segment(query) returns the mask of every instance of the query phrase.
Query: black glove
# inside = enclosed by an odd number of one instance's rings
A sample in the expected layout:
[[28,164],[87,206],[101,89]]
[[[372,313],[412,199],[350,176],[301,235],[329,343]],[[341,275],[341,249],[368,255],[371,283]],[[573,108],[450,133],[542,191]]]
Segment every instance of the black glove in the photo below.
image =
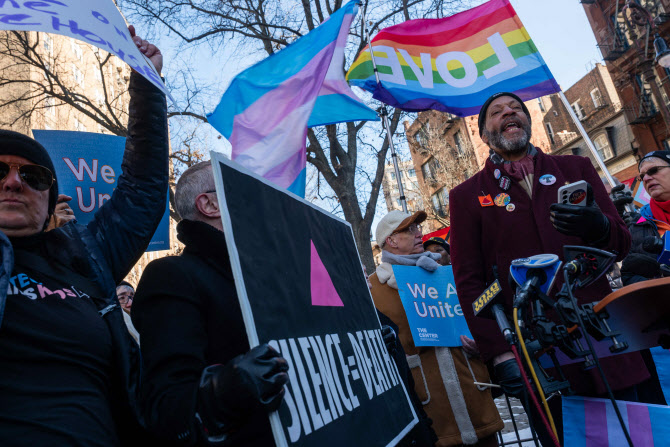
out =
[[661,276],[659,263],[652,256],[639,253],[631,253],[622,261],[622,272],[639,276],[649,279],[659,277]]
[[285,393],[284,386],[288,381],[288,364],[275,349],[264,343],[252,349],[245,354],[236,357],[224,365],[213,365],[204,369],[198,392],[198,413],[209,436],[220,435],[241,424],[252,412],[262,410],[270,412],[278,409]]
[[383,339],[388,351],[391,356],[395,355],[397,348],[396,344],[397,340],[396,334],[392,327],[388,325],[384,325],[381,329],[381,333],[383,337]]
[[552,204],[550,208],[552,224],[557,231],[567,235],[581,237],[587,243],[592,243],[598,245],[605,245],[609,240],[610,224],[609,220],[602,212],[594,201],[591,186],[587,185],[587,202],[586,206],[573,205],[569,204]]
[[519,367],[515,359],[509,359],[497,364],[493,368],[496,381],[502,388],[502,390],[507,396],[512,397],[520,398],[525,391],[524,384]]

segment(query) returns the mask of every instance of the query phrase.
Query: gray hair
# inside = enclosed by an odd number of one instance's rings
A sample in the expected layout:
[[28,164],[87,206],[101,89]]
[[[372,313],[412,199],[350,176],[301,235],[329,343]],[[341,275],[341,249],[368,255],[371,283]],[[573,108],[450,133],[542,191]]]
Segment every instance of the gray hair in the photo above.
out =
[[176,186],[175,197],[175,202],[176,210],[182,219],[196,220],[198,213],[195,203],[195,198],[206,191],[215,190],[215,185],[210,161],[203,161],[188,168],[181,176]]

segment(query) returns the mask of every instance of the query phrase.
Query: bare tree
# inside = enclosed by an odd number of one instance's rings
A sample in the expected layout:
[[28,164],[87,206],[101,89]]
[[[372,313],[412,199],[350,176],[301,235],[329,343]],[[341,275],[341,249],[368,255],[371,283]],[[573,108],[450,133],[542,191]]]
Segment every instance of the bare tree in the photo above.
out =
[[[316,27],[342,6],[343,0],[165,0],[158,2],[151,0],[119,0],[119,4],[125,13],[146,27],[159,26],[182,39],[185,44],[206,44],[216,49],[224,44],[232,43],[251,51],[260,51],[270,55]],[[370,243],[371,227],[375,213],[388,150],[387,138],[371,155],[372,163],[362,171],[360,167],[364,155],[360,150],[360,141],[374,132],[364,132],[369,127],[366,122],[324,126],[326,128],[312,129],[308,132],[307,161],[315,167],[334,193],[337,205],[346,220],[352,225],[357,245],[363,261],[370,273],[375,269]],[[363,16],[371,34],[383,28],[407,19],[447,15],[465,7],[469,1],[451,0],[372,0],[364,4],[353,34],[355,54],[365,47]],[[394,111],[391,117],[391,133],[395,132],[401,115],[401,111]],[[368,183],[366,190],[368,197],[361,197],[361,172]],[[317,195],[322,193],[319,186]]]
[[[128,109],[128,95],[127,86],[130,70],[112,62],[116,56],[85,44],[77,45],[88,61],[93,60],[92,68],[101,88],[95,90],[82,88],[78,75],[81,64],[72,59],[72,53],[55,44],[53,37],[41,33],[9,31],[0,33],[0,88],[3,92],[0,102],[0,126],[21,128],[35,116],[43,115],[50,110],[68,108],[78,112],[94,121],[102,129],[114,135],[125,137],[127,133]],[[178,222],[180,218],[174,211],[174,187],[176,178],[184,168],[202,160],[205,154],[204,145],[194,129],[198,126],[180,127],[180,133],[172,136],[172,143],[177,142],[171,154],[172,164],[170,197],[172,218]],[[200,91],[189,77],[189,73],[183,71],[176,74],[186,108],[180,111],[170,110],[167,117],[181,118],[188,117],[200,123],[206,122],[206,117],[194,111]]]
[[452,129],[458,129],[462,119],[449,114],[435,111],[420,112],[418,119],[412,126],[417,128],[407,130],[408,139],[410,150],[418,154],[424,161],[419,189],[429,220],[433,220],[443,227],[450,227],[450,208],[448,204],[448,194],[455,187],[479,171],[474,149],[470,142],[465,140],[457,140]]

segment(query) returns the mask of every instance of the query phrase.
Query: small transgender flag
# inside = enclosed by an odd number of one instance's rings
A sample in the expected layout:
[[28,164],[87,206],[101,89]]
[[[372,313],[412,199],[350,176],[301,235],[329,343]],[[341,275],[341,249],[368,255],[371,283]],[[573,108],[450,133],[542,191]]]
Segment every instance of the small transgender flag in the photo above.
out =
[[[611,401],[607,399],[587,398],[573,396],[562,398],[564,445],[572,447],[629,447]],[[635,447],[660,447],[670,445],[670,407],[664,406],[621,401],[616,401]]]
[[306,140],[308,127],[351,121],[373,120],[378,119],[376,113],[365,105],[351,90],[344,79],[344,51],[351,24],[357,12],[357,2],[351,1],[337,11],[321,25],[282,50],[241,73],[233,80],[214,112],[208,115],[209,123],[229,140],[232,146],[232,159],[259,175],[304,198],[306,177]]

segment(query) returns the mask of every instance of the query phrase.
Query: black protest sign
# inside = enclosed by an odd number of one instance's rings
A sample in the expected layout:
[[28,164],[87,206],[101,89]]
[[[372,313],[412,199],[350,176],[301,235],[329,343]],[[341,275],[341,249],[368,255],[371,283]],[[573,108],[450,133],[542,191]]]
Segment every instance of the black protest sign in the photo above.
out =
[[251,346],[270,342],[290,364],[289,381],[281,408],[271,419],[277,445],[304,446],[394,446],[417,421],[393,360],[386,350],[380,331],[380,324],[370,296],[349,224],[290,193],[280,190],[216,153],[211,153],[225,233],[239,297]]

